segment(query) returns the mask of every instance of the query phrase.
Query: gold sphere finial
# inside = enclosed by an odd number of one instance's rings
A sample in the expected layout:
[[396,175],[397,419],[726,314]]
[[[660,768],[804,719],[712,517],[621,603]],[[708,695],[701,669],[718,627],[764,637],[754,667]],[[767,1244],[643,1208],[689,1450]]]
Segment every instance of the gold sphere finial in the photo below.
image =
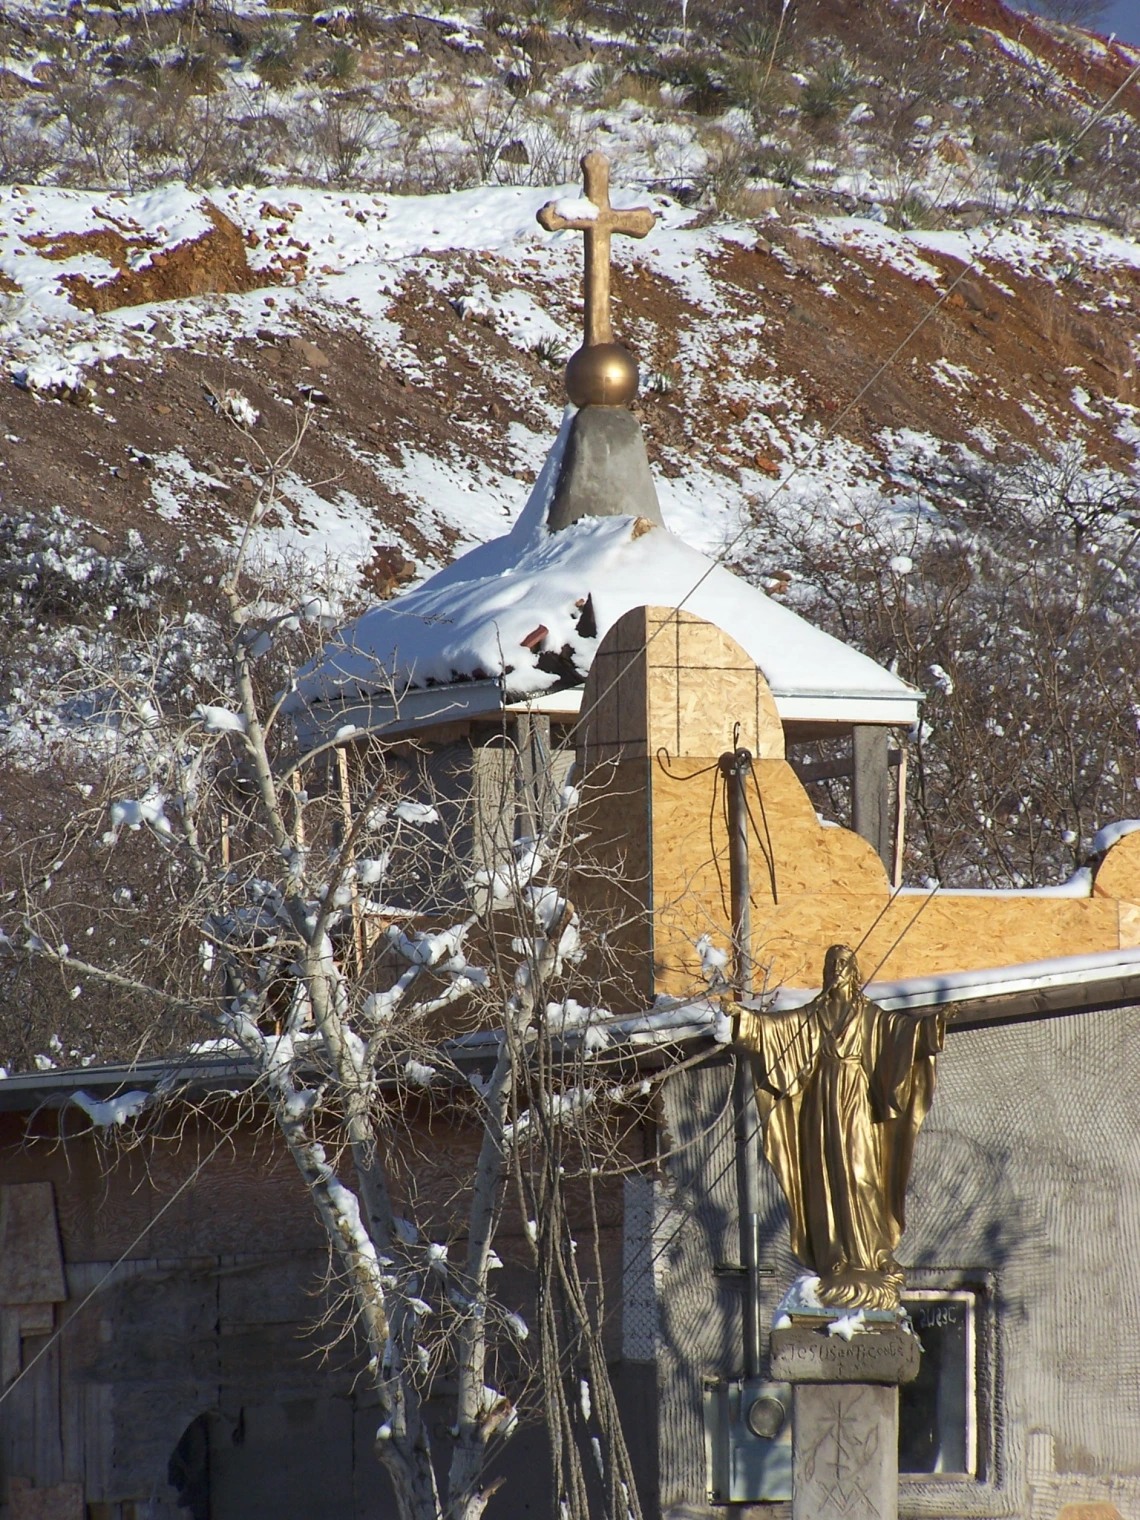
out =
[[638,364],[631,353],[617,341],[580,347],[566,365],[565,384],[569,400],[578,407],[595,405],[622,406],[632,401],[637,393],[639,382]]

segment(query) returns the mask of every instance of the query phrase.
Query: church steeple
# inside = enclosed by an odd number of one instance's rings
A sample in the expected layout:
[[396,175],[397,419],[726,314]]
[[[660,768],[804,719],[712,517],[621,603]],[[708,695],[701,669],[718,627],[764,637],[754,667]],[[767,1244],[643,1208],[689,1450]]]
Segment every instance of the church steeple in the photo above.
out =
[[538,221],[548,231],[580,230],[585,234],[584,301],[584,342],[567,363],[565,379],[568,399],[580,409],[572,424],[547,518],[548,529],[557,532],[584,517],[633,516],[664,526],[639,422],[627,408],[636,395],[639,381],[637,359],[615,339],[610,315],[610,258],[613,234],[644,238],[658,220],[650,208],[613,209],[609,194],[609,161],[597,151],[582,158],[585,198],[549,202],[538,212]]

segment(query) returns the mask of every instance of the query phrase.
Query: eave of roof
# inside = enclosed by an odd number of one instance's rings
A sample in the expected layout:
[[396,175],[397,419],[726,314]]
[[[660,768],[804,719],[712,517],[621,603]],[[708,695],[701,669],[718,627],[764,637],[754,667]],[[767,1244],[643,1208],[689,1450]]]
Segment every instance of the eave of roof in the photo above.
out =
[[[949,1034],[987,1026],[1140,1006],[1140,947],[1010,966],[867,984],[866,994],[886,1010],[918,1014],[946,1008]],[[108,1097],[128,1089],[152,1091],[162,1085],[175,1085],[179,1094],[196,1097],[245,1091],[258,1077],[253,1063],[235,1054],[220,1053],[171,1061],[19,1073],[0,1080],[0,1112],[66,1107],[77,1091]],[[609,1034],[611,1056],[659,1067],[670,1059],[670,1052],[685,1054],[695,1045],[724,1042],[714,1033],[724,1022],[719,1000],[703,996],[686,1003],[665,1004],[636,1015],[608,1019],[598,1026]],[[447,1055],[460,1070],[494,1063],[500,1037],[497,1031],[487,1029],[448,1041]],[[750,1004],[790,1012],[810,1001],[818,989],[786,989],[771,999],[753,999]]]

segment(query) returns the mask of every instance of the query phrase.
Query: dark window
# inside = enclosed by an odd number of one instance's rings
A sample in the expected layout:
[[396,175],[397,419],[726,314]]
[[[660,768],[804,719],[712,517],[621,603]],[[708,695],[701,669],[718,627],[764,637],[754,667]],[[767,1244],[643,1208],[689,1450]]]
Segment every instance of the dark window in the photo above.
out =
[[914,1382],[900,1387],[900,1473],[977,1477],[976,1294],[968,1290],[941,1291],[916,1290],[905,1295],[904,1302],[923,1347],[920,1375]]

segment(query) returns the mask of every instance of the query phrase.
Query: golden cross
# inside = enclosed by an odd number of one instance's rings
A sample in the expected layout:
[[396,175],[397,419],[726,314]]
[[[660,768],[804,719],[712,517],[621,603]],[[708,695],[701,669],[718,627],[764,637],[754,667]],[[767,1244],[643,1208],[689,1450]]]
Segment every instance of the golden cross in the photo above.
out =
[[[584,316],[585,346],[614,343],[610,315],[610,268],[611,236],[616,233],[643,239],[655,225],[656,215],[646,207],[617,210],[611,208],[609,196],[609,161],[601,152],[593,151],[581,160],[585,190],[585,202],[596,208],[585,215],[585,203],[548,202],[538,213],[538,221],[548,231],[579,230],[585,233]],[[565,216],[560,206],[572,214]]]

